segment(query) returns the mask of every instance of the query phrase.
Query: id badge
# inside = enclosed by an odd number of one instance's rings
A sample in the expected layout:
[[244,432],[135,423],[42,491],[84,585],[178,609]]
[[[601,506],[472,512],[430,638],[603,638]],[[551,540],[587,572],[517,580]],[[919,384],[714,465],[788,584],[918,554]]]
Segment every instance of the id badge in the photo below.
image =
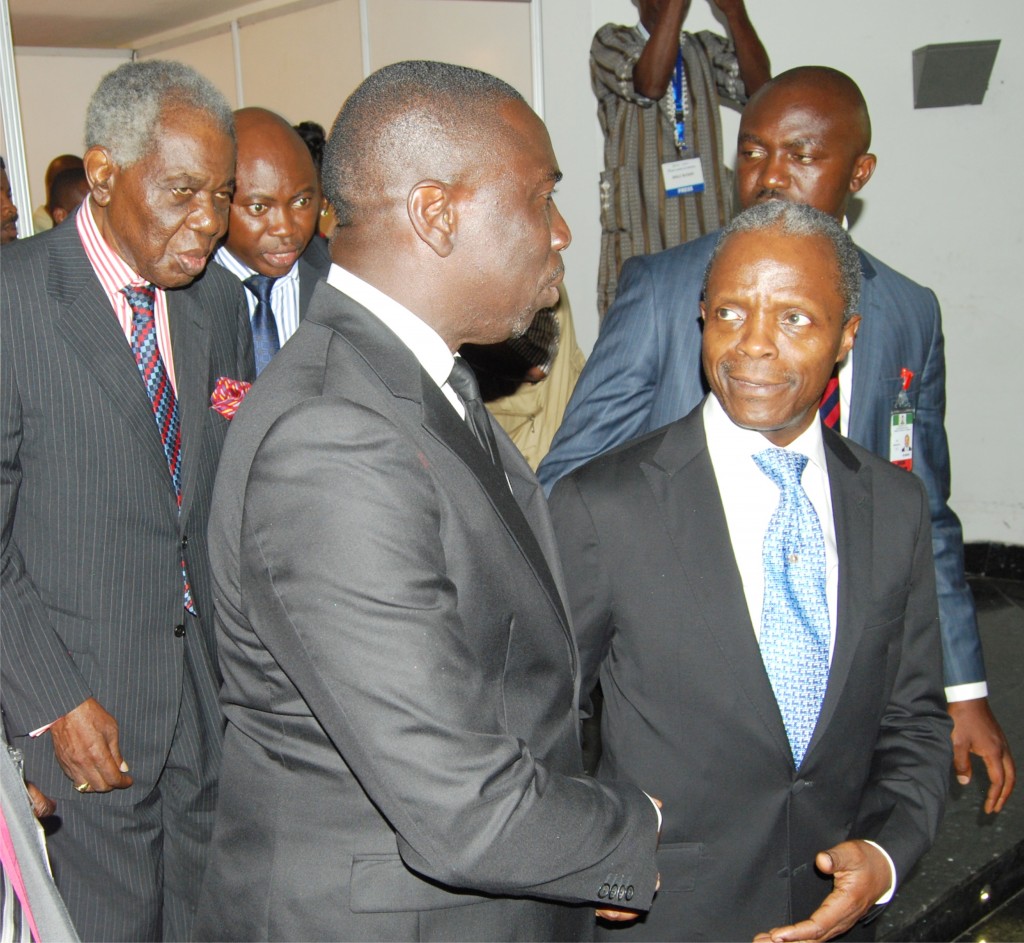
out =
[[666,162],[661,165],[664,187],[667,196],[676,196],[691,193],[702,192],[706,188],[700,156],[674,161]]
[[915,414],[913,410],[894,410],[891,415],[889,458],[891,463],[911,472],[913,463],[913,427]]

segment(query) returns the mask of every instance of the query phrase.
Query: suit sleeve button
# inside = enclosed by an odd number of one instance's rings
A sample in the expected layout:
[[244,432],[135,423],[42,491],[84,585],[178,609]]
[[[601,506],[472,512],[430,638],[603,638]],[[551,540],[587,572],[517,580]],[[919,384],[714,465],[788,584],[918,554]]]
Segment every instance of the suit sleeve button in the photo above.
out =
[[174,634],[176,638],[180,638],[184,637],[186,632],[184,624],[177,624],[174,629]]
[[598,891],[598,898],[604,899],[608,897],[610,892],[610,885],[606,883],[601,886]]
[[629,885],[626,889],[625,894],[625,899],[628,901],[632,900],[635,894],[635,890],[633,885]]

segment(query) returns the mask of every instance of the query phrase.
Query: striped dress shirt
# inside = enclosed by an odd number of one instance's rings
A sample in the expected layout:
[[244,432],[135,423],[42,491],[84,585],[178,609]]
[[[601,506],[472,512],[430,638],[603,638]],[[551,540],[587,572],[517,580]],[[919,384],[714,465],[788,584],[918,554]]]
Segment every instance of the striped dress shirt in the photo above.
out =
[[[299,270],[297,260],[288,273],[274,281],[271,292],[271,304],[281,347],[294,334],[300,324],[299,283]],[[221,246],[214,255],[215,261],[242,281],[257,273],[235,257],[225,246]],[[256,296],[246,289],[245,294],[249,309],[250,323],[258,302]]]
[[[722,227],[731,219],[733,208],[733,177],[724,164],[718,95],[743,105],[747,99],[732,41],[707,31],[694,34],[681,32],[680,40],[690,101],[686,123],[686,151],[677,149],[674,94],[671,81],[664,96],[657,102],[638,94],[633,87],[633,71],[650,34],[642,26],[604,25],[593,38],[590,61],[592,87],[598,102],[598,115],[604,136],[605,169],[600,182],[602,241],[598,288],[599,313],[603,316],[615,297],[621,263],[635,255],[654,253],[691,240]],[[662,163],[700,156],[705,184],[704,192],[666,197],[661,171]]]

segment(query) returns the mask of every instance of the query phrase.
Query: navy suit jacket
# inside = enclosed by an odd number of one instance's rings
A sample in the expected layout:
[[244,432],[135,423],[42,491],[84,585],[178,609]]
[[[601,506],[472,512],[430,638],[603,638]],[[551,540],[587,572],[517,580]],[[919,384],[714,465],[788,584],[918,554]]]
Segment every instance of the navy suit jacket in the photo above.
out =
[[[704,272],[719,234],[715,233],[660,253],[626,260],[620,277],[618,295],[603,323],[595,348],[578,382],[551,450],[536,472],[546,491],[576,467],[617,445],[687,415],[707,392],[701,367],[700,293]],[[936,571],[946,686],[985,681],[985,671],[973,600],[964,577],[961,523],[949,507],[950,467],[945,427],[945,361],[940,309],[934,294],[859,249],[862,267],[861,324],[855,345],[849,438],[884,458],[888,458],[890,416],[903,366],[915,373],[908,395],[915,408],[914,469],[928,491]]]

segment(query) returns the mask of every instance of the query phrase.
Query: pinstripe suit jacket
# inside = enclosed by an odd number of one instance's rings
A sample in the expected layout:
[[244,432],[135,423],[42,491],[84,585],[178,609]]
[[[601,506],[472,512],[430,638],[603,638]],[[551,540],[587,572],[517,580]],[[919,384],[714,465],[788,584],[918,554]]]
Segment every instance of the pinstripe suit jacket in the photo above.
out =
[[[578,382],[550,451],[538,470],[538,477],[548,492],[559,478],[610,448],[686,415],[706,394],[701,366],[700,291],[705,269],[719,234],[713,234],[655,255],[632,258],[623,266],[618,295],[603,324],[599,339]],[[862,271],[860,312],[862,320],[855,346],[849,439],[888,459],[890,413],[899,385],[900,368],[907,367],[916,375],[908,393],[916,409],[914,471],[924,482],[929,496],[946,684],[953,685],[986,680],[973,600],[964,578],[962,528],[949,506],[950,466],[945,427],[945,363],[940,311],[934,294],[859,249]]]
[[[27,733],[61,716],[93,695],[119,722],[121,747],[136,786],[101,797],[101,801],[128,802],[151,789],[164,763],[176,721],[185,649],[212,674],[216,669],[206,529],[214,476],[228,422],[209,408],[209,397],[218,376],[252,379],[252,345],[239,282],[215,266],[189,287],[168,292],[168,310],[182,428],[182,498],[180,514],[150,404],[130,349],[71,224],[5,248],[0,325],[3,365],[0,375],[0,471],[2,475],[2,632],[0,646],[3,712],[7,732],[26,753],[26,775],[52,797],[71,797],[73,785],[57,765],[49,738],[28,739]],[[180,560],[185,556],[200,617],[189,622],[183,639],[174,630],[183,620]]]

